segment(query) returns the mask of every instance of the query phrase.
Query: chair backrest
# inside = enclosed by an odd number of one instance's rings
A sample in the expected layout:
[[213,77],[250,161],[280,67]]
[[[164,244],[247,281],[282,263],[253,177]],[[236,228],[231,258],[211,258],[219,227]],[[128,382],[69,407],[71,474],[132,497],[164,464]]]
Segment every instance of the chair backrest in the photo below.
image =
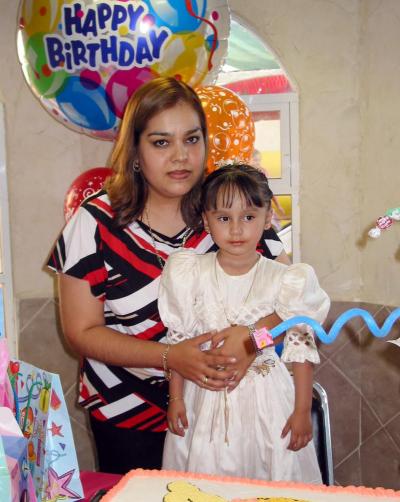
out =
[[328,400],[326,392],[320,384],[315,382],[313,386],[312,412],[313,432],[313,439],[321,472],[323,483],[327,485],[333,485],[334,481],[333,466],[332,447],[329,414]]

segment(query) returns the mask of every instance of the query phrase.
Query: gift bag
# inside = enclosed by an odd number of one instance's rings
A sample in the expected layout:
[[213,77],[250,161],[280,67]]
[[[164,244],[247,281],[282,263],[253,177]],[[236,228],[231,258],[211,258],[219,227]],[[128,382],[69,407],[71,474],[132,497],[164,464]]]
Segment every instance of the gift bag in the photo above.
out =
[[15,396],[15,408],[16,418],[23,434],[28,441],[28,464],[32,475],[38,502],[56,502],[60,500],[74,500],[83,498],[83,494],[76,454],[69,417],[59,377],[58,375],[38,368],[22,361],[10,361],[10,377]]
[[8,374],[9,360],[9,355],[8,351],[7,342],[5,338],[0,338],[0,405],[14,410],[15,406],[12,386],[11,386]]
[[21,502],[37,502],[32,476],[27,463],[27,441],[20,429],[11,410],[5,407],[0,407],[0,501]]

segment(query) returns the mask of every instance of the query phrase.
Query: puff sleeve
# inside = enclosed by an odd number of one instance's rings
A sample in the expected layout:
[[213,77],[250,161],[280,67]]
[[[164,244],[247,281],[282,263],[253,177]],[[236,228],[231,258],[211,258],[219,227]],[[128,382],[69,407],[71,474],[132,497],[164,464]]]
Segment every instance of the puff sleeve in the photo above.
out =
[[[288,266],[283,274],[280,287],[275,304],[275,311],[284,321],[292,317],[301,315],[311,317],[321,324],[325,319],[330,307],[330,301],[328,296],[324,290],[320,287],[317,277],[312,267],[306,264],[302,263]],[[303,362],[308,361],[319,364],[320,360],[314,338],[313,331],[307,324],[301,324],[289,330],[288,330],[285,337],[282,358],[283,362]]]
[[186,339],[200,334],[199,329],[199,324],[196,318],[195,312],[196,294],[199,276],[199,268],[198,257],[194,251],[190,249],[180,249],[169,256],[164,269],[161,278],[158,301],[158,307],[161,319],[164,324],[168,329],[167,338],[167,342],[174,344]]

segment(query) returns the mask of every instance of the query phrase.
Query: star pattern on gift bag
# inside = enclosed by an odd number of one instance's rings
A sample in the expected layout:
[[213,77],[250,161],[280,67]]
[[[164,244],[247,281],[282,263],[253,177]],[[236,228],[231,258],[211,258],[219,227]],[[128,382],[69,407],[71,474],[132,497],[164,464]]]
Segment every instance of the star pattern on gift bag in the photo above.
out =
[[66,498],[72,498],[79,499],[80,495],[69,489],[68,486],[73,476],[75,469],[73,469],[59,476],[55,470],[49,467],[48,472],[48,483],[46,489],[46,498],[47,502],[57,502],[58,500],[62,500]]
[[51,427],[47,430],[51,431],[53,437],[56,436],[64,437],[63,433],[61,432],[62,426],[62,424],[60,425],[55,424],[52,420],[52,424]]

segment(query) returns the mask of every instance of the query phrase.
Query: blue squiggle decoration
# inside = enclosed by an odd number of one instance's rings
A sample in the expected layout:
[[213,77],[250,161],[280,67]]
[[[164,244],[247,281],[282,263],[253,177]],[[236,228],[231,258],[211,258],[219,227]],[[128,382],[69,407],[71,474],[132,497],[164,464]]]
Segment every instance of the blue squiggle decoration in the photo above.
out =
[[393,325],[400,317],[400,308],[395,309],[386,319],[381,328],[379,328],[371,314],[366,310],[357,308],[353,308],[342,313],[334,322],[328,333],[325,330],[318,322],[311,318],[306,316],[296,316],[287,320],[270,330],[271,335],[274,338],[280,335],[289,329],[299,324],[308,324],[314,331],[316,336],[324,343],[329,344],[334,342],[344,325],[350,320],[355,317],[362,317],[371,332],[375,337],[382,338],[389,334]]

